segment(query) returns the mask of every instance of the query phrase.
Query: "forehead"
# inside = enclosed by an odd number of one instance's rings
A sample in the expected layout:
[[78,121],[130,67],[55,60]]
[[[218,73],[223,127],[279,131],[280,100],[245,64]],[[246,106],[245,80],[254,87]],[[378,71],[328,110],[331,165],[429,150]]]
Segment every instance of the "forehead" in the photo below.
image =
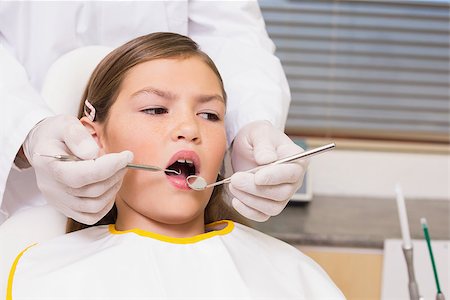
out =
[[175,92],[188,92],[217,93],[222,94],[222,86],[219,79],[210,66],[199,57],[195,56],[185,58],[157,59],[141,63],[133,67],[127,72],[123,81],[121,89],[131,93],[150,85]]

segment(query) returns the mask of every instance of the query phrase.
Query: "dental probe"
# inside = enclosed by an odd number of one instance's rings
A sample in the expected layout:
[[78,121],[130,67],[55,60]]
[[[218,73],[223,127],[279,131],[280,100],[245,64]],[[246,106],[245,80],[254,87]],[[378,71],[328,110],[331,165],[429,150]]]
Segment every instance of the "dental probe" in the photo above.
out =
[[[243,172],[251,173],[255,172],[267,166],[276,165],[283,163],[289,162],[315,155],[334,149],[336,147],[335,143],[331,143],[326,145],[309,150],[278,160],[268,164],[259,166],[255,168]],[[208,184],[203,177],[194,175],[189,175],[186,179],[187,184],[191,189],[199,191],[222,184],[229,183],[231,182],[231,177],[222,180],[214,183]]]
[[[152,171],[162,171],[167,172],[174,173],[178,175],[182,173],[181,172],[180,170],[176,170],[164,169],[156,166],[139,164],[128,163],[125,167],[133,169],[138,169]],[[80,161],[81,159],[73,155],[65,154],[50,155],[35,153],[36,154],[43,157],[48,157],[56,159],[60,161]]]

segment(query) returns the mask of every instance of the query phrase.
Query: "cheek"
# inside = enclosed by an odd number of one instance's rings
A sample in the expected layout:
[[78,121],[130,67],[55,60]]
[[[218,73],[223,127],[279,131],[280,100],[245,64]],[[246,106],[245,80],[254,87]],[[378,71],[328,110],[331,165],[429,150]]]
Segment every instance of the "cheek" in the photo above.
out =
[[118,118],[114,120],[114,124],[111,123],[106,127],[104,143],[105,152],[108,153],[120,152],[126,150],[132,151],[134,155],[134,161],[143,163],[150,157],[154,157],[155,153],[155,149],[158,149],[158,141],[161,139],[155,135],[159,131],[153,127],[146,128],[144,123],[137,120],[131,120],[131,118],[124,119]]
[[214,166],[214,170],[215,174],[213,174],[213,176],[217,176],[217,175],[220,171],[223,161],[224,156],[226,151],[226,137],[225,132],[221,132],[215,137],[220,137],[215,139],[214,138],[214,142],[212,142],[209,148],[210,149],[208,152],[210,157],[209,160],[212,166]]
[[[134,154],[133,163],[139,164],[156,165],[161,165],[161,158],[160,143],[161,137],[157,135],[160,130],[155,128],[154,124],[147,124],[135,118],[132,121],[131,118],[122,118],[118,117],[112,122],[106,127],[106,131],[104,149],[105,153],[116,153],[128,150]],[[134,189],[147,183],[154,180],[157,173],[129,169],[125,177],[122,185],[123,189]]]
[[[126,120],[119,116],[111,115],[104,127],[102,139],[102,145],[104,149],[105,153],[109,153],[120,152],[126,149],[124,146],[134,139],[134,132],[131,127],[129,123],[127,124]],[[112,120],[110,119],[115,118]]]

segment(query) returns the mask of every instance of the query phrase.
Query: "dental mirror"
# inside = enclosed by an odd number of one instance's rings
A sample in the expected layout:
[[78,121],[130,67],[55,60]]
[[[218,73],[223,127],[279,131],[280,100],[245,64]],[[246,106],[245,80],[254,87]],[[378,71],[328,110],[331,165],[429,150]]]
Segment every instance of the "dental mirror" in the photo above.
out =
[[191,189],[199,191],[202,190],[206,189],[207,185],[208,185],[206,181],[203,177],[194,175],[191,175],[186,178],[186,181],[188,185]]
[[[276,161],[268,164],[259,166],[255,168],[245,171],[246,172],[255,172],[266,166],[275,165],[292,161],[322,153],[333,149],[336,147],[335,143],[331,143],[326,145],[296,154]],[[222,184],[231,182],[231,176],[225,179],[214,183],[208,184],[204,178],[200,176],[195,175],[191,175],[186,178],[186,182],[189,187],[193,190],[199,191]]]

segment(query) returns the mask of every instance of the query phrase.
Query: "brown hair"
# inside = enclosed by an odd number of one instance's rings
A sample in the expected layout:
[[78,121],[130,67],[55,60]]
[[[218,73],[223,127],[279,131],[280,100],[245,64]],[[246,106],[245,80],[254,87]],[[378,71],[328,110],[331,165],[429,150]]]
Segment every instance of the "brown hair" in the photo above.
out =
[[107,120],[109,110],[116,100],[122,82],[128,71],[135,66],[144,62],[157,59],[170,58],[176,58],[181,59],[196,56],[202,59],[211,69],[216,74],[221,86],[223,97],[226,103],[226,94],[221,76],[215,64],[207,54],[200,50],[198,45],[188,37],[179,34],[163,32],[146,35],[136,38],[117,48],[106,56],[95,69],[92,74],[82,97],[77,117],[81,118],[84,114],[84,102],[87,98],[91,104],[95,107],[96,111],[95,120],[101,123]]
[[[117,97],[122,83],[128,71],[136,65],[152,60],[166,58],[183,59],[195,56],[201,58],[211,69],[216,74],[221,86],[224,100],[226,101],[226,95],[222,79],[217,68],[214,63],[208,55],[200,50],[198,45],[188,37],[179,34],[163,32],[161,33],[154,33],[136,38],[119,47],[107,55],[98,65],[93,72],[89,80],[82,97],[78,113],[78,118],[84,117],[85,103],[86,98],[94,106],[96,111],[94,121],[107,124],[109,112]],[[231,219],[243,222],[242,218],[224,202],[224,191],[223,186],[215,187],[209,202],[205,210],[205,223],[209,223],[221,219]],[[109,213],[98,222],[91,226],[115,223],[117,216],[117,208],[114,206]],[[67,223],[66,232],[70,232],[86,228],[90,226],[78,222],[69,218]],[[88,112],[90,108],[86,108]]]

